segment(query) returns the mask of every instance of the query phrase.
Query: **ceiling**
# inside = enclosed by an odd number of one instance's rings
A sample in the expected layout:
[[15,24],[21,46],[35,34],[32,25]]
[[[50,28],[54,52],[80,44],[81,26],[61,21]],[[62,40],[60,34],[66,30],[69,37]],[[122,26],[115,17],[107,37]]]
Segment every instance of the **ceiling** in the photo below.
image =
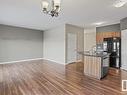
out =
[[53,18],[48,15],[43,14],[42,10],[41,9],[41,0],[0,0],[0,24],[3,24],[15,26],[29,28],[33,29],[46,30],[58,26],[56,25],[67,23],[76,25],[84,27],[85,25],[88,26],[94,24],[92,23],[101,22],[106,22],[102,25],[105,25],[119,23],[121,18],[127,17],[127,5],[123,6],[125,7],[117,8],[113,7],[113,2],[114,4],[115,0],[62,0],[61,8],[61,12],[59,17],[55,18],[55,17]]

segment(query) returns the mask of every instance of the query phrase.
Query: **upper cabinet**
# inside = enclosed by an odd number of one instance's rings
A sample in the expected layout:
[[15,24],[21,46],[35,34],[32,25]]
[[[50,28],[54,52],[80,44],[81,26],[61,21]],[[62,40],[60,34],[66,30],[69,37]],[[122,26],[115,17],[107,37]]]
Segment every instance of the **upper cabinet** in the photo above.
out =
[[108,32],[102,31],[104,32],[97,32],[96,35],[96,40],[97,44],[102,43],[104,38],[115,37],[121,37],[121,33],[119,32]]
[[96,37],[97,44],[102,43],[104,38],[117,37],[121,37],[121,35],[120,30],[121,32],[120,28],[120,24],[119,23],[117,24],[110,25],[99,27],[96,28],[97,33],[95,34],[97,34]]

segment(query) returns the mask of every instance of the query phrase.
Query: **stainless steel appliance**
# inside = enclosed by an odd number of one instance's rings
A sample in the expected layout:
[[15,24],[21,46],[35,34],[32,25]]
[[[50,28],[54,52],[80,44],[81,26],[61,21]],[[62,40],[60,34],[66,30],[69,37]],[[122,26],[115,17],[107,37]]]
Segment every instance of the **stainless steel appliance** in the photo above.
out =
[[101,73],[101,76],[104,77],[108,74],[109,68],[109,55],[108,55],[104,57],[103,56],[102,63],[103,63],[102,66],[101,71],[102,69]]
[[121,39],[118,37],[113,37],[109,38],[104,38],[103,47],[104,52],[110,53],[111,54],[110,57],[110,67],[120,68],[121,66]]

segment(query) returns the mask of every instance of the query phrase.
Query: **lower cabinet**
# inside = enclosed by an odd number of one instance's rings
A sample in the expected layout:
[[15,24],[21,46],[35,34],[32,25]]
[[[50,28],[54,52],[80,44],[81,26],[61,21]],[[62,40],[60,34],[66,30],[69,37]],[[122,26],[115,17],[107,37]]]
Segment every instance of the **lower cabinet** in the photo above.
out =
[[99,79],[101,79],[101,70],[102,72],[101,67],[101,57],[95,57],[89,56],[85,56],[84,59],[84,73],[85,75]]

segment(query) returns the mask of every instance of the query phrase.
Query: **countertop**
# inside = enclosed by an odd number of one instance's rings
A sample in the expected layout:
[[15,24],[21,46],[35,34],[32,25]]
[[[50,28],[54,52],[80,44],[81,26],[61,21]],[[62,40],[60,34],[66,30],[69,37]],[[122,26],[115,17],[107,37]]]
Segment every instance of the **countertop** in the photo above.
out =
[[105,57],[110,55],[110,53],[103,52],[99,53],[94,53],[83,51],[81,51],[77,53],[84,55],[85,56],[100,57]]

